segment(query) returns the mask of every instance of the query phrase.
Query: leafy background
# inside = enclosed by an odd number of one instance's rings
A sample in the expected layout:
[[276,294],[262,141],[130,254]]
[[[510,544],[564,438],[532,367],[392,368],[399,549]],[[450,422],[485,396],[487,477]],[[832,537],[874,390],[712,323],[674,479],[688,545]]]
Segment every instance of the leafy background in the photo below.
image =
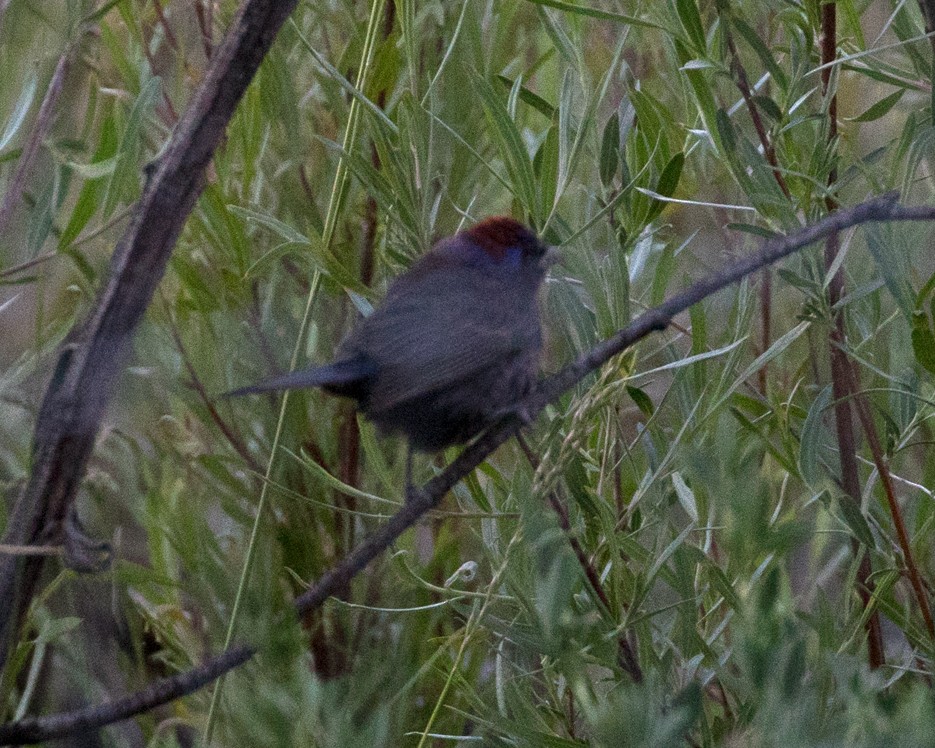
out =
[[[316,614],[296,623],[290,602],[402,502],[404,451],[398,440],[382,439],[344,403],[313,391],[227,402],[216,394],[291,366],[326,360],[355,320],[432,241],[490,214],[512,213],[564,248],[565,264],[551,276],[542,302],[549,340],[544,369],[554,370],[691,280],[753,250],[759,237],[824,215],[830,179],[842,206],[893,188],[909,203],[931,200],[933,54],[919,5],[837,1],[836,138],[818,71],[821,6],[817,2],[377,1],[301,3],[242,101],[134,347],[78,501],[85,531],[113,544],[113,565],[92,575],[59,568],[49,576],[2,682],[5,718],[92,704],[195,665],[230,639],[258,644],[261,656],[226,678],[212,708],[212,688],[100,733],[100,744],[184,745],[208,732],[222,745],[882,745],[930,745],[935,723],[930,683],[933,642],[905,576],[905,562],[869,451],[860,444],[861,504],[856,508],[840,487],[827,350],[835,312],[845,316],[846,342],[883,443],[924,582],[933,578],[932,375],[935,367],[932,237],[927,226],[866,228],[841,238],[846,294],[832,309],[820,246],[782,263],[764,305],[760,278],[719,294],[616,360],[548,410],[526,436],[542,463],[535,471],[515,445],[505,446],[432,515]],[[89,308],[130,209],[237,6],[233,2],[24,2],[0,5],[0,185],[8,192],[60,57],[67,59],[63,90],[16,209],[0,236],[0,473],[9,505],[30,469],[31,428],[58,344]],[[599,604],[545,498],[552,491],[567,505],[573,534],[597,569],[612,609]],[[886,664],[869,668],[864,627],[870,614],[882,615]],[[622,631],[635,642],[645,681],[632,684],[616,659]],[[877,591],[865,610],[857,593],[858,558],[869,553]],[[761,116],[786,190],[777,181],[750,117]],[[426,479],[458,451],[417,461],[417,478]]]

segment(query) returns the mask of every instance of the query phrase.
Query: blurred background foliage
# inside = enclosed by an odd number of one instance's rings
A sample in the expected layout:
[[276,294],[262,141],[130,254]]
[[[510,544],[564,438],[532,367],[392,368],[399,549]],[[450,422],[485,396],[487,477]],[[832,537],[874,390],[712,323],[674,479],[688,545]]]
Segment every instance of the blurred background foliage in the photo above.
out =
[[[553,406],[528,432],[538,469],[513,444],[503,447],[423,522],[316,614],[296,623],[290,601],[393,511],[403,498],[404,445],[378,436],[346,403],[313,391],[225,402],[215,395],[294,365],[325,361],[357,318],[381,298],[388,282],[440,238],[493,213],[524,219],[564,251],[542,299],[549,340],[544,370],[553,371],[670,293],[753,250],[760,237],[824,215],[830,177],[842,206],[893,188],[909,203],[932,200],[932,49],[916,2],[838,0],[837,63],[831,70],[840,130],[832,136],[819,73],[820,4],[814,0],[589,0],[331,0],[299,3],[238,110],[136,341],[80,494],[78,512],[87,533],[113,543],[114,563],[106,572],[83,575],[61,568],[48,578],[1,683],[4,718],[93,704],[195,665],[233,639],[258,644],[262,654],[227,678],[209,721],[211,688],[104,731],[83,745],[188,745],[211,726],[215,745],[450,745],[933,745],[935,709],[930,686],[934,645],[910,590],[876,469],[860,444],[860,509],[842,495],[826,343],[835,311],[845,315],[846,343],[881,434],[924,582],[935,579],[931,414],[935,349],[931,228],[906,225],[860,229],[841,238],[846,296],[831,310],[820,246],[786,261],[773,277],[768,340],[759,278],[719,294],[615,360]],[[60,58],[65,82],[18,203],[0,238],[0,476],[8,507],[30,469],[31,429],[59,342],[90,307],[130,209],[237,7],[230,0],[13,0],[0,6],[0,193],[9,192]],[[568,507],[572,530],[599,575],[613,610],[599,604],[545,498],[552,490]],[[882,613],[886,664],[869,669],[863,623],[872,610]],[[867,612],[855,591],[855,544],[871,557],[876,593]],[[616,659],[621,631],[635,643],[645,681],[633,684]],[[781,188],[750,119],[754,107],[775,151]],[[417,460],[417,478],[427,479],[455,453]]]

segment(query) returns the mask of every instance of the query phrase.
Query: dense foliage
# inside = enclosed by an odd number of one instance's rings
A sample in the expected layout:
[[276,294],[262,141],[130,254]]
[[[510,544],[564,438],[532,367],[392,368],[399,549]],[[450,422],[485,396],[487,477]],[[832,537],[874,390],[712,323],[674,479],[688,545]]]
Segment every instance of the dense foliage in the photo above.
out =
[[[845,234],[830,274],[819,245],[784,262],[769,284],[759,277],[710,298],[591,377],[526,431],[538,468],[513,443],[502,448],[434,513],[316,613],[296,622],[291,600],[385,519],[403,499],[404,444],[380,437],[343,402],[315,391],[231,401],[217,394],[290,367],[328,360],[344,333],[383,296],[387,283],[441,237],[490,214],[512,214],[564,249],[543,297],[551,372],[680,287],[754,249],[760,240],[892,188],[909,204],[932,200],[933,54],[920,7],[911,2],[837,1],[836,62],[819,71],[829,11],[815,0],[618,2],[607,0],[331,0],[301,3],[242,101],[144,322],[79,496],[78,514],[86,534],[112,543],[113,564],[86,575],[53,563],[1,682],[3,719],[92,704],[196,665],[231,639],[256,644],[261,654],[218,685],[100,733],[104,744],[170,744],[210,729],[219,745],[932,745],[935,711],[930,685],[935,639],[907,575],[907,560],[856,405],[864,405],[881,446],[926,595],[935,579],[932,432],[935,347],[931,231],[926,225],[870,226]],[[30,469],[31,428],[60,343],[89,308],[146,174],[203,76],[236,3],[25,1],[0,6],[0,191],[11,189],[60,57],[67,56],[63,91],[11,219],[0,234],[0,476],[9,507]],[[843,350],[860,385],[852,403],[860,503],[846,494],[830,351]],[[618,659],[621,636],[633,645],[644,679],[636,684]],[[609,610],[589,584],[568,539],[575,538],[598,576]],[[868,620],[881,621],[884,664],[867,654]],[[458,451],[416,461],[416,478],[426,480]],[[567,533],[546,497],[552,495],[568,508]],[[841,268],[844,294],[829,297],[830,275]],[[839,314],[844,336],[831,343]]]

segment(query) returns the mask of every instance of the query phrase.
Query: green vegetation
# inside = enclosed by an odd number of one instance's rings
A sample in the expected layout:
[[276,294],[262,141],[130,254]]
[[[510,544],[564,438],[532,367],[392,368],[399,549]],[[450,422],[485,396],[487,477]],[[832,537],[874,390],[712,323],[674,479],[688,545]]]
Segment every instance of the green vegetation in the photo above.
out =
[[[525,431],[539,468],[512,441],[456,488],[440,507],[317,611],[296,622],[292,601],[393,513],[403,501],[405,454],[402,440],[383,439],[344,402],[314,391],[227,401],[217,394],[297,365],[326,361],[352,324],[433,241],[490,214],[512,214],[564,249],[543,297],[548,372],[556,370],[673,292],[755,250],[760,240],[894,188],[906,204],[932,202],[933,50],[916,3],[669,0],[641,3],[604,0],[330,0],[300,3],[240,104],[135,342],[76,503],[84,533],[113,546],[110,566],[84,575],[51,561],[0,683],[0,721],[95,704],[196,666],[230,641],[254,644],[260,654],[216,684],[100,733],[106,745],[168,745],[210,732],[215,745],[828,746],[934,745],[934,631],[925,616],[935,575],[935,464],[929,419],[935,412],[935,266],[927,224],[871,225],[795,255],[771,273],[715,295],[591,376]],[[23,0],[0,11],[0,197],[13,186],[61,55],[67,55],[63,89],[0,241],[0,477],[8,510],[31,469],[32,426],[64,336],[89,311],[146,175],[205,73],[237,3]],[[459,451],[416,459],[416,480],[426,481]],[[856,462],[835,422],[846,405],[857,438]],[[578,542],[610,605],[589,584],[569,539]],[[621,660],[621,640],[635,650],[643,682]],[[822,73],[822,23],[837,57]],[[571,529],[565,530],[548,497],[566,506]],[[911,555],[899,543],[898,521],[906,524]],[[868,630],[877,630],[883,653],[868,645]],[[887,484],[903,512],[894,520]]]

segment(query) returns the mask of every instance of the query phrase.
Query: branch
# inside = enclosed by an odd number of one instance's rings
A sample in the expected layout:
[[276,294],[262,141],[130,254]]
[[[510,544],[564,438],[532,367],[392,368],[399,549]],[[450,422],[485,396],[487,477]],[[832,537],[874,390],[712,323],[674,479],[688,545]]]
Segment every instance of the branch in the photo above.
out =
[[[833,324],[829,332],[829,356],[831,375],[842,487],[858,508],[861,504],[860,480],[857,463],[857,444],[853,424],[849,395],[857,393],[855,372],[851,377],[851,365],[842,347],[846,339],[844,309],[839,309],[833,316]],[[827,211],[833,214],[839,207],[834,192],[837,180],[837,103],[836,92],[829,91],[832,69],[828,65],[837,58],[837,41],[836,5],[828,4],[821,7],[821,28],[820,41],[822,69],[821,73],[822,95],[829,96],[827,145],[833,159],[827,182],[829,189],[825,201]],[[885,662],[885,652],[879,613],[874,608],[875,586],[871,561],[868,549],[862,552],[855,537],[851,543],[854,554],[858,558],[857,589],[863,611],[869,612],[864,625],[867,633],[868,659],[871,669],[881,667]],[[844,294],[844,269],[841,265],[828,282],[828,307],[833,311]],[[839,251],[839,236],[835,233],[827,238],[824,251],[825,269],[830,272]]]
[[[132,336],[164,272],[168,258],[204,184],[204,172],[239,101],[280,28],[296,4],[296,0],[247,0],[240,8],[201,85],[176,128],[166,150],[157,162],[129,225],[114,251],[109,279],[87,321],[73,329],[60,350],[58,361],[42,402],[35,429],[31,478],[12,511],[2,542],[12,545],[53,544],[62,535],[62,524],[83,477],[107,402],[110,398]],[[43,558],[0,557],[0,668],[6,661],[20,621],[33,598],[43,564]]]
[[854,379],[853,367],[848,366],[846,372],[849,377],[848,388],[853,393],[857,414],[868,442],[874,464],[878,473],[896,531],[910,583],[917,600],[929,637],[935,641],[935,626],[927,594],[913,553],[909,535],[901,509],[898,503],[891,473],[884,457],[884,451],[871,415],[867,401]]
[[[756,102],[731,31],[728,18],[722,14],[722,21],[731,61],[731,69],[736,77],[735,82],[745,103],[762,147],[765,158],[769,164],[774,178],[785,197],[790,200],[791,194],[779,165],[774,146],[770,139]],[[760,304],[761,314],[761,329],[760,352],[769,350],[771,337],[772,297],[772,277],[769,269],[765,268],[762,275]],[[758,382],[760,393],[765,396],[767,391],[768,375],[768,367],[764,365],[758,372]]]
[[112,702],[107,702],[91,708],[42,717],[33,717],[0,726],[0,745],[14,744],[35,743],[91,730],[126,719],[177,698],[194,692],[226,672],[244,663],[257,652],[253,649],[244,645],[230,649],[200,666],[189,671],[158,681],[142,691]]
[[[792,234],[768,239],[758,252],[732,263],[727,270],[709,275],[633,321],[615,335],[603,341],[560,371],[544,380],[521,405],[523,410],[534,418],[550,403],[612,358],[652,332],[664,329],[674,317],[696,303],[808,245],[844,230],[864,223],[888,221],[935,221],[935,206],[901,206],[896,201],[897,193],[888,193],[851,208],[838,211]],[[347,584],[421,517],[436,506],[450,489],[522,427],[520,419],[513,417],[496,424],[468,447],[441,473],[424,485],[402,508],[295,601],[295,610],[300,616],[320,607],[329,596]],[[249,659],[257,650],[243,645],[229,650],[186,673],[156,682],[146,689],[105,705],[0,725],[0,744],[35,742],[63,734],[61,724],[81,725],[81,729],[96,728],[130,717],[189,693]]]

